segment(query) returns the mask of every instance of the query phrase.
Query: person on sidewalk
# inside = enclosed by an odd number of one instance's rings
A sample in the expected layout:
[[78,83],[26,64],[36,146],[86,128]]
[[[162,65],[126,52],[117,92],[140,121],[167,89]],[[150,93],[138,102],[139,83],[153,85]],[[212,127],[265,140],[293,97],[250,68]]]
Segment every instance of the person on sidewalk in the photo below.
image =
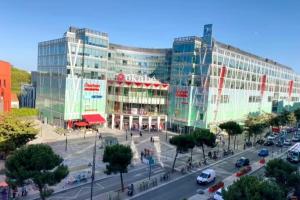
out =
[[142,137],[142,133],[140,129],[139,135],[140,133],[141,138]]
[[130,132],[131,138],[133,136],[132,132]]

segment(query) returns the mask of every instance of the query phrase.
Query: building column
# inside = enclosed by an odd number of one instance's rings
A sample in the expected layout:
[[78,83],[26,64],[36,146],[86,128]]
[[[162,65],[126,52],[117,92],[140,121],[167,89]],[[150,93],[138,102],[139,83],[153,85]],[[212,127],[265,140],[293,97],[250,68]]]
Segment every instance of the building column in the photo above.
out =
[[149,125],[148,123],[149,134],[150,132],[150,130],[152,121],[152,117],[150,116],[149,115],[148,121]]
[[120,130],[123,130],[123,115],[120,115],[120,124],[119,127],[120,125]]
[[167,130],[167,122],[168,118],[166,114],[165,119],[165,128],[164,126],[165,130]]
[[158,116],[157,119],[157,130],[160,131],[160,116]]
[[115,127],[115,114],[112,114],[112,123],[111,128],[114,129]]
[[142,130],[142,123],[143,117],[141,116],[139,116],[139,130]]
[[132,128],[133,116],[129,116],[129,130],[131,131]]

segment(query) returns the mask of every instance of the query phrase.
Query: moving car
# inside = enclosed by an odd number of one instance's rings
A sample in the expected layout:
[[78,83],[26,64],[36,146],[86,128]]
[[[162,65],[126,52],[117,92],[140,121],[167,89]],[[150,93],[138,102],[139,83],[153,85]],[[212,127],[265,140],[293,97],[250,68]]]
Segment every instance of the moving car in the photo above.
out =
[[237,161],[235,164],[235,166],[239,168],[240,167],[246,166],[249,165],[250,162],[248,161],[250,160],[244,157],[242,157],[238,160]]
[[300,143],[297,143],[295,144],[291,147],[289,149],[287,155],[287,159],[288,161],[297,163],[300,162]]
[[214,196],[213,195],[214,200],[224,200],[222,194],[222,188],[218,189],[215,193]]
[[264,146],[270,146],[274,145],[274,142],[271,140],[267,140],[264,144]]
[[292,143],[290,139],[286,139],[285,141],[284,139],[283,145],[287,146],[291,146],[292,144]]
[[258,156],[262,157],[266,157],[270,154],[269,153],[268,149],[264,149],[266,148],[262,149],[261,149],[258,154]]
[[216,177],[216,172],[212,169],[207,169],[203,171],[202,172],[197,178],[197,183],[200,184],[207,184],[215,181]]

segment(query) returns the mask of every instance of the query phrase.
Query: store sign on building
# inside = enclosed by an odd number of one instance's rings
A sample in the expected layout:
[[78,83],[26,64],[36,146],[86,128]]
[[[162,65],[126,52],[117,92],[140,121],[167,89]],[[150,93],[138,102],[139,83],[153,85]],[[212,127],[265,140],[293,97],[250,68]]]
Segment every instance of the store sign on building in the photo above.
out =
[[100,85],[98,84],[89,83],[85,83],[84,86],[84,90],[87,91],[100,91]]
[[132,82],[150,82],[154,83],[159,81],[153,76],[154,77],[150,77],[146,75],[127,74],[126,74],[121,73],[116,76],[116,80],[119,82],[129,81]]
[[187,98],[188,96],[188,91],[186,90],[177,89],[176,92],[176,97]]

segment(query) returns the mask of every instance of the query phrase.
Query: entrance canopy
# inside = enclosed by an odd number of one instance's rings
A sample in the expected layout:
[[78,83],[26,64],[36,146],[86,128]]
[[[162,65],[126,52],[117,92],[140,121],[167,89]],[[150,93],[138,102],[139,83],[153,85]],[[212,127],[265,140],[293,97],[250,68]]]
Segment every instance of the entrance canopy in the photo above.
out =
[[101,124],[105,123],[107,121],[99,114],[90,114],[86,115],[83,115],[83,119],[90,125]]
[[80,127],[85,127],[89,125],[87,122],[83,122],[81,121],[79,122],[75,122],[74,125]]

